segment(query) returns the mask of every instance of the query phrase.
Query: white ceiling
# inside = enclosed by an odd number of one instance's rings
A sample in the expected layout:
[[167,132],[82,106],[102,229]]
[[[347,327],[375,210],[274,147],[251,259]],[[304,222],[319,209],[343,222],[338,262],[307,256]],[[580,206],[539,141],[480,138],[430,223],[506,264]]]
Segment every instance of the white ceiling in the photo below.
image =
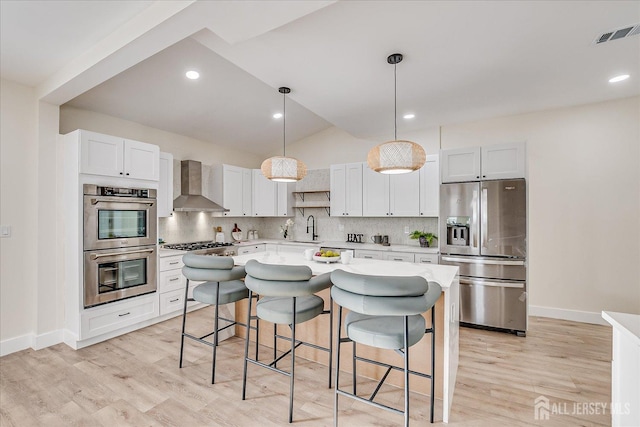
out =
[[[379,1],[297,2],[299,10],[293,11],[289,2],[258,2],[199,2],[184,9],[204,16],[205,26],[193,26],[192,36],[143,61],[70,101],[69,105],[94,110],[184,135],[262,154],[282,148],[282,123],[270,117],[283,103],[277,87],[285,85],[293,89],[287,100],[287,140],[293,141],[334,125],[360,138],[391,138],[393,134],[393,67],[386,62],[387,55],[400,51],[406,58],[398,67],[398,113],[415,112],[416,118],[410,121],[399,119],[398,134],[434,126],[631,96],[640,94],[640,35],[596,45],[592,41],[605,31],[640,22],[640,1],[517,1]],[[43,2],[82,4],[73,12],[76,19],[84,15],[82,29],[67,21],[75,33],[87,27],[84,22],[92,22],[95,33],[74,41],[63,34],[39,32],[9,52],[21,51],[19,58],[5,53],[5,47],[20,39],[9,33],[25,34],[46,23],[32,16],[36,10],[16,7],[6,8],[2,0],[2,75],[13,80],[19,69],[32,80],[22,80],[28,84],[38,84],[38,73],[46,74],[79,51],[78,45],[110,32],[117,23],[140,12],[149,2]],[[37,38],[60,45],[60,56],[33,47]],[[198,82],[188,81],[182,76],[188,67],[197,67],[203,76]],[[621,73],[631,74],[630,80],[613,85],[606,80]],[[120,4],[122,15],[117,15],[103,3]],[[97,21],[106,10],[112,12],[108,25]],[[170,37],[171,25],[155,28]],[[49,8],[46,13],[55,18],[60,12]],[[5,31],[4,24],[20,20]],[[5,33],[13,39],[5,44]]]

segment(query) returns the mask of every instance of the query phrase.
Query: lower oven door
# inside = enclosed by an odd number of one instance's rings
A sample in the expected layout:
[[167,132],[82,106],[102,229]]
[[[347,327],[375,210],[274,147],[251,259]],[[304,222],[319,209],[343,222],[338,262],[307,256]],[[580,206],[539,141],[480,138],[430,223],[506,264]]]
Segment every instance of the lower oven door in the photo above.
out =
[[84,256],[84,308],[156,291],[157,287],[156,273],[157,269],[157,250],[156,245],[116,249],[85,251]]
[[527,307],[525,282],[521,281],[495,280],[465,277],[460,276],[460,322],[476,325],[486,326],[517,331],[526,331]]

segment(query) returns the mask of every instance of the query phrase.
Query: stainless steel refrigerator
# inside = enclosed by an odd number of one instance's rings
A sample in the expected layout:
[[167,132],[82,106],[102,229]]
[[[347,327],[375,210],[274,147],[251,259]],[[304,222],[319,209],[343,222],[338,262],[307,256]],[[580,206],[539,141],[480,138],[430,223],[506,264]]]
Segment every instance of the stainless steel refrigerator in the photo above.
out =
[[460,321],[462,325],[477,326],[500,329],[525,336],[527,327],[526,238],[527,223],[526,210],[526,184],[524,179],[475,182],[442,184],[440,188],[440,242],[441,264],[458,266],[460,273]]

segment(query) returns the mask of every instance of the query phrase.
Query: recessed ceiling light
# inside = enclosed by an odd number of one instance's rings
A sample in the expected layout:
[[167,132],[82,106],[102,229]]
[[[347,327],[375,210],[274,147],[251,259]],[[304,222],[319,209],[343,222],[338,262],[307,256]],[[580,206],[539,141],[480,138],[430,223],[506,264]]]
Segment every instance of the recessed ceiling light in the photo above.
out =
[[630,77],[628,74],[623,74],[625,75],[620,75],[612,78],[610,79],[609,80],[610,83],[614,83],[626,80],[627,79]]
[[415,114],[411,113],[407,114],[406,114],[402,117],[405,119],[411,119],[415,118]]
[[283,117],[283,114],[281,113],[275,113],[274,115],[273,113],[273,118],[278,119]]
[[191,70],[186,72],[186,77],[193,80],[198,79],[200,75],[199,74],[197,71]]

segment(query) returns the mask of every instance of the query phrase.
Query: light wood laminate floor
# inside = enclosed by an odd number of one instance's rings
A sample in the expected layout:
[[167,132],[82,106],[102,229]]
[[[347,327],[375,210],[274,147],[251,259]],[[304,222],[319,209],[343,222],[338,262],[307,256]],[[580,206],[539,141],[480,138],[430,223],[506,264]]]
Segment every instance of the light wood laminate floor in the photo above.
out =
[[[186,342],[185,367],[178,369],[180,317],[77,351],[61,344],[38,351],[26,350],[0,358],[0,423],[1,427],[38,425],[55,426],[264,426],[287,425],[288,378],[258,367],[250,366],[246,402],[241,399],[243,341],[235,337],[222,343],[218,351],[217,384],[210,385],[210,349],[194,342]],[[596,404],[610,402],[611,331],[608,327],[541,318],[531,318],[527,337],[464,328],[460,329],[460,361],[450,426],[529,426],[610,425],[609,412],[595,414]],[[333,391],[326,387],[326,366],[300,359],[296,369],[296,390],[294,408],[294,426],[332,426]],[[402,424],[402,417],[344,398],[340,398],[340,426],[397,426]],[[411,397],[412,425],[428,426],[428,398],[416,394]],[[204,331],[211,326],[212,310],[207,308],[190,314],[188,328]],[[540,396],[548,398],[551,412],[548,421],[534,419],[534,400]],[[379,395],[385,402],[402,406],[402,392],[388,386]],[[360,390],[374,387],[371,381],[359,378]],[[436,419],[441,420],[441,407],[436,403]],[[351,375],[343,375],[341,383],[348,385]],[[264,349],[265,360],[271,351]],[[289,366],[286,358],[281,367]]]

